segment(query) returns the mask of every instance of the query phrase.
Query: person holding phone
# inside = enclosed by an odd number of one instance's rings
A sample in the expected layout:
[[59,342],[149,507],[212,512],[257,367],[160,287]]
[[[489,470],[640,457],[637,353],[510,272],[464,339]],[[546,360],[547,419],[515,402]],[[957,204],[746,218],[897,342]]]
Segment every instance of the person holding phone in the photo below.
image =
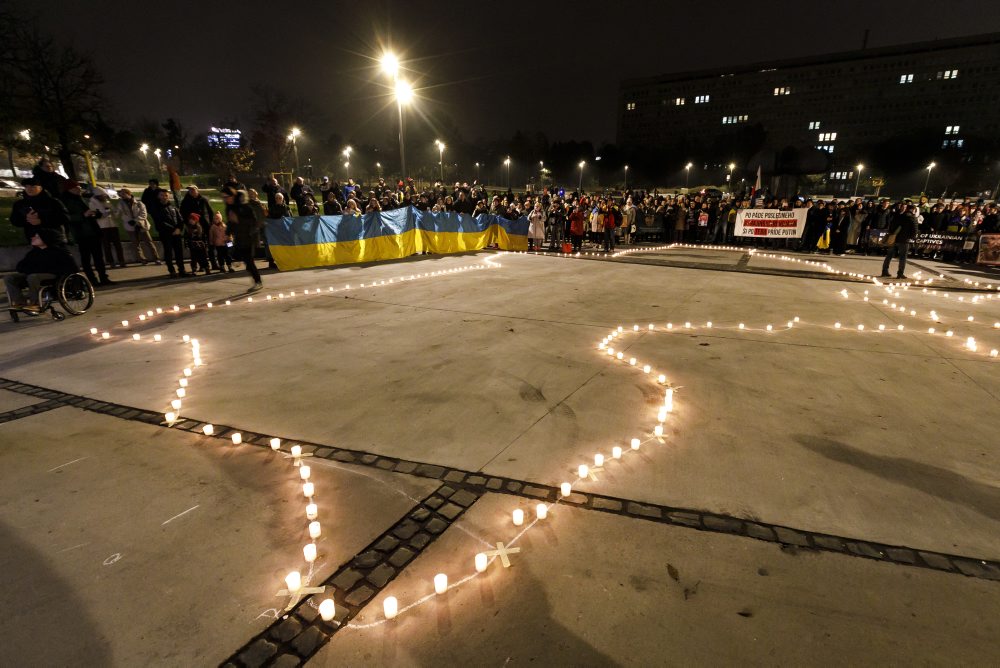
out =
[[48,228],[56,231],[65,239],[65,227],[68,222],[68,212],[61,201],[44,189],[40,181],[35,176],[21,181],[24,191],[24,197],[16,201],[13,205],[10,216],[12,225],[23,229],[26,242],[29,243],[39,228]]

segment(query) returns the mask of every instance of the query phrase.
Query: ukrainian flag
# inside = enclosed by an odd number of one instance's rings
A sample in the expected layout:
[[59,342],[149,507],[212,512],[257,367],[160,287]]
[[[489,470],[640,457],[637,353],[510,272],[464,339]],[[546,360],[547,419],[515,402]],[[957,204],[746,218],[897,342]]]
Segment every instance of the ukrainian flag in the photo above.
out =
[[412,207],[356,216],[312,216],[267,220],[266,232],[271,254],[280,269],[284,271],[296,269],[402,258],[425,251],[436,254],[456,253],[479,250],[495,244],[502,250],[527,250],[528,220],[524,217],[514,221],[491,215],[470,216],[466,214],[424,212]]

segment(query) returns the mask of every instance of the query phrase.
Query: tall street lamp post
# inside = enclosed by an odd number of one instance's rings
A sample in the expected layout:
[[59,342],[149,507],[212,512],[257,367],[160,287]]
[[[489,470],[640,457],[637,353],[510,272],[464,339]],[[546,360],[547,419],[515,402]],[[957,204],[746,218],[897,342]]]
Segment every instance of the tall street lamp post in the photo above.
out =
[[509,156],[505,159],[504,164],[506,168],[507,184],[507,189],[510,190],[510,165],[511,161]]
[[929,181],[932,169],[936,166],[936,162],[932,162],[926,167],[927,173],[925,184],[922,194],[927,194],[929,186]]
[[690,161],[685,167],[686,176],[685,185],[685,190],[689,190],[689,179],[690,171],[693,165]]
[[399,62],[397,57],[390,52],[386,52],[381,59],[382,70],[392,77],[398,115],[398,133],[401,173],[401,179],[405,184],[407,173],[405,155],[404,128],[404,121],[403,106],[409,104],[413,98],[413,90],[409,83],[399,77]]
[[626,163],[626,165],[624,165],[624,189],[627,193],[628,189],[628,173],[629,167]]
[[293,127],[288,135],[288,139],[292,142],[296,168],[296,175],[299,175],[300,170],[299,157],[297,150],[297,137],[301,135],[301,131],[297,127]]
[[582,159],[578,165],[580,172],[579,177],[578,190],[582,195],[582,185],[584,169],[586,162]]
[[856,167],[856,181],[854,191],[852,198],[856,198],[858,194],[860,180],[862,172],[864,168],[863,164],[859,163]]
[[443,153],[445,148],[445,144],[439,139],[435,141],[435,143],[439,152],[440,178],[442,184],[444,184],[444,172]]

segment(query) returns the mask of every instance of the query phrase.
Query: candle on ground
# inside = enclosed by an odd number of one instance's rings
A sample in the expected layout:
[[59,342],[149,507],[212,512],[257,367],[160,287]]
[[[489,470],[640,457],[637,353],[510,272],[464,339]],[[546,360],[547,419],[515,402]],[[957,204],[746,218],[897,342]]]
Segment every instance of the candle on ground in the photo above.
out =
[[524,521],[524,511],[521,509],[515,509],[512,514],[512,518],[514,526],[521,526]]
[[311,538],[315,539],[320,537],[321,533],[321,524],[317,521],[311,521],[308,526],[309,533]]
[[434,589],[437,594],[443,594],[447,591],[448,587],[448,578],[446,574],[440,573],[434,576]]
[[634,450],[638,450],[640,446],[640,440],[637,438],[633,438],[630,442],[631,448]]
[[304,558],[306,562],[310,563],[314,562],[317,556],[317,546],[313,543],[309,543],[304,546],[303,549]]
[[483,553],[477,553],[474,558],[474,562],[476,571],[480,573],[484,572],[488,565],[488,560],[487,556]]
[[213,435],[214,431],[214,427],[210,424],[205,424],[202,429],[203,433],[207,436],[209,436]]
[[303,493],[306,498],[311,498],[314,494],[314,484],[311,482],[307,482],[303,484]]
[[547,516],[548,507],[545,503],[540,503],[536,505],[536,517],[540,520],[544,520]]
[[560,491],[562,496],[565,497],[569,496],[571,492],[571,484],[568,482],[563,482],[560,486]]
[[300,476],[303,481],[308,480],[311,474],[311,467],[307,465],[302,465],[300,468]]
[[299,571],[290,571],[285,578],[286,586],[289,593],[294,594],[301,588],[301,576]]
[[614,446],[612,449],[612,457],[615,459],[620,459],[622,455],[622,448],[619,446]]
[[270,447],[275,451],[279,449],[280,447],[280,439],[276,438],[272,438],[271,440],[270,438]]
[[306,507],[306,515],[308,520],[316,520],[318,513],[318,506],[314,503],[309,503]]
[[334,619],[336,612],[335,603],[333,599],[327,598],[322,601],[319,606],[319,611],[322,619],[328,622]]
[[238,445],[242,443],[242,437],[241,433],[235,433],[231,435],[231,439],[234,445]]
[[390,620],[396,617],[398,613],[398,602],[396,597],[390,596],[384,600],[383,607],[385,619]]

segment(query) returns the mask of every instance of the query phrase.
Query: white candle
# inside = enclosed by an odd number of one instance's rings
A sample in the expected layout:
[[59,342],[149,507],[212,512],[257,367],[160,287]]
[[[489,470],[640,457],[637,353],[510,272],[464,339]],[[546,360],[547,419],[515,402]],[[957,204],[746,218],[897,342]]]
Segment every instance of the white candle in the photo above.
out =
[[578,478],[585,478],[588,476],[589,470],[586,465],[579,465],[578,470]]
[[180,410],[182,404],[180,400],[181,399],[175,399],[171,401],[171,407],[175,410]]
[[95,327],[91,327],[90,330],[91,335],[95,335],[98,334],[98,329]]
[[540,503],[536,505],[536,517],[540,520],[544,520],[547,516],[548,507],[545,503]]
[[706,324],[707,329],[708,328],[712,328],[712,321],[708,321]]
[[840,322],[836,322],[834,326],[836,329],[840,329],[842,325],[841,324]]
[[303,493],[306,498],[311,498],[314,494],[314,484],[311,482],[307,482],[303,484]]
[[179,386],[182,387],[186,388],[188,385],[188,381],[187,379],[183,377],[179,379]]
[[512,514],[512,518],[514,526],[521,526],[524,521],[524,511],[521,509],[515,509]]
[[597,453],[594,457],[594,467],[602,467],[605,459],[603,454]]
[[390,596],[384,600],[383,605],[384,614],[386,619],[390,620],[396,617],[398,613],[398,602],[396,597]]
[[308,480],[311,474],[311,467],[307,465],[302,465],[299,470],[300,470],[300,476],[303,481]]
[[154,334],[153,339],[155,340],[154,341],[158,342],[162,340],[162,336],[159,334]]
[[195,359],[194,357],[194,366],[197,367],[201,366],[203,363],[202,359],[200,357],[196,357]]
[[184,334],[182,337],[182,341],[186,343],[190,341],[190,337],[188,334]]
[[440,573],[435,575],[433,580],[435,592],[438,594],[443,594],[447,591],[448,587],[448,578],[446,574]]
[[666,409],[661,407],[661,408],[658,413],[657,417],[659,422],[663,422],[665,421],[667,417],[667,413]]
[[[146,312],[146,314],[148,317],[152,317],[154,315],[153,311],[150,310]],[[161,313],[163,312],[161,311],[160,311]]]
[[663,434],[663,426],[661,425],[656,425],[654,428],[654,435],[660,438]]
[[192,374],[192,370],[189,368],[185,368],[183,371],[183,375],[186,377],[190,377]]
[[321,534],[321,524],[317,521],[313,521],[309,523],[308,528],[310,537],[314,539],[319,538]]
[[651,369],[650,365],[644,365],[643,368],[643,372],[647,374],[651,373]]
[[206,304],[207,308],[213,308],[213,303],[211,302],[209,302]]
[[618,352],[617,354],[616,352],[616,357],[618,360],[622,360],[624,356],[622,352]]
[[173,412],[168,412],[164,415],[166,423],[173,423],[176,419],[177,415]]
[[487,556],[483,553],[477,553],[474,558],[475,570],[480,573],[484,572],[487,568],[488,564],[488,560]]
[[654,330],[655,325],[651,323],[649,324],[648,325],[648,330]]
[[140,334],[136,333],[132,335],[132,339],[136,341],[140,340],[141,337]]
[[319,606],[319,611],[322,619],[328,622],[334,619],[336,612],[335,603],[333,599],[327,598],[322,601]]
[[664,374],[660,374],[657,379],[660,384],[664,384],[666,381],[666,377]]
[[293,457],[298,458],[301,456],[302,449],[300,445],[295,445],[291,447],[291,453]]
[[203,432],[206,436],[210,436],[214,434],[214,429],[213,425],[209,424],[207,424],[203,426]]
[[629,363],[631,366],[635,366],[637,362],[636,358],[633,357],[629,359]]
[[238,445],[242,443],[242,437],[241,433],[235,433],[231,435],[231,439],[234,445]]
[[741,330],[745,329],[745,324],[740,322],[738,328]]
[[294,594],[301,588],[301,574],[297,571],[290,571],[285,578],[286,586],[289,593]]
[[612,457],[615,459],[620,459],[622,455],[622,448],[619,446],[614,446],[612,449]]
[[318,513],[318,506],[314,503],[309,503],[306,507],[306,515],[308,520],[316,520]]
[[308,543],[303,548],[303,552],[304,558],[306,562],[310,563],[314,562],[317,556],[317,546],[313,543]]
[[184,398],[186,394],[186,390],[183,388],[178,388],[176,391],[177,396],[180,398]]
[[[156,313],[158,314],[162,314],[163,313],[163,309],[161,307],[157,307],[156,309]],[[149,314],[152,315],[152,313]]]
[[773,326],[770,324],[769,323],[766,327],[766,331],[771,331],[773,330]]
[[280,439],[278,438],[271,438],[270,441],[270,447],[274,450],[276,451],[280,449]]
[[858,331],[862,331],[864,330],[864,326],[863,324],[859,324],[857,327]]
[[571,484],[568,482],[563,482],[560,486],[560,492],[563,497],[568,497],[571,492]]
[[128,327],[129,323],[129,321],[127,320],[122,320],[121,323],[122,327]]
[[107,332],[102,332],[101,336],[103,337],[101,338],[106,340],[110,338],[110,334]]
[[640,446],[640,440],[637,438],[632,438],[630,442],[631,448],[634,450],[638,450]]

